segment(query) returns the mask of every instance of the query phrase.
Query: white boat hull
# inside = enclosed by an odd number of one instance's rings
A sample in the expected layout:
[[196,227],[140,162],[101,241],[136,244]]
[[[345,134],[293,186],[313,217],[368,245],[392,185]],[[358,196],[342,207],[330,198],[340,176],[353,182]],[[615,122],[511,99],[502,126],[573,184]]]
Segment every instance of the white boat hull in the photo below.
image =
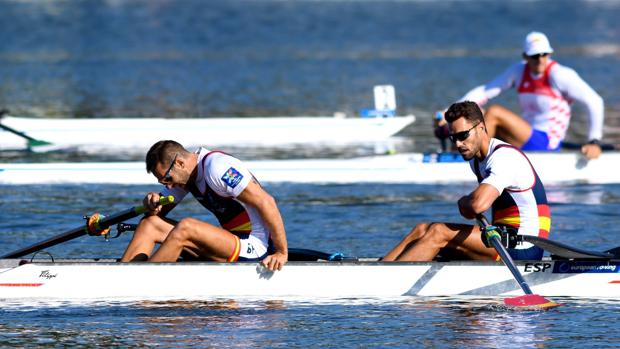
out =
[[[261,182],[319,183],[410,183],[429,184],[475,182],[475,177],[466,162],[435,162],[419,153],[402,154],[344,159],[265,160],[261,161],[246,161],[247,166]],[[104,183],[119,184],[156,184],[155,178],[146,172],[144,162],[111,162],[109,163],[70,163],[0,164],[0,184]],[[544,184],[573,183],[605,184],[610,183],[620,183],[620,177],[617,173],[617,169],[620,164],[620,152],[605,152],[599,159],[587,161],[578,153],[532,153],[528,154]]]
[[[274,298],[301,298],[305,299],[330,298],[422,296],[510,296],[523,295],[521,290],[506,267],[500,263],[488,262],[472,262],[394,263],[347,261],[341,262],[290,262],[280,272],[269,272],[255,263],[152,263],[77,262],[33,263],[0,269],[0,299],[147,299]],[[520,263],[519,268],[534,292],[546,296],[620,298],[620,261],[578,262],[549,260],[545,261]]]
[[[122,149],[143,153],[154,143],[163,139],[172,139],[178,141],[187,147],[193,147],[208,144],[212,146],[237,146],[270,147],[286,145],[305,144],[320,145],[366,143],[385,140],[415,121],[415,116],[365,118],[307,117],[201,118],[181,119],[147,118],[81,119],[56,119],[5,117],[1,120],[2,124],[24,133],[33,138],[53,143],[55,147],[67,147],[93,151],[106,151]],[[0,130],[0,150],[27,149],[25,139],[5,130]]]

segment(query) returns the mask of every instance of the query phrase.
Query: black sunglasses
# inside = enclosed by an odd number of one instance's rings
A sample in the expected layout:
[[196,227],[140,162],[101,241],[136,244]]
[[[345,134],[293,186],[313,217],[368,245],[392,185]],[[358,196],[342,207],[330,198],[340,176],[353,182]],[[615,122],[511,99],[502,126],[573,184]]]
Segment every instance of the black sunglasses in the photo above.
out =
[[537,54],[529,56],[527,56],[528,59],[537,60],[538,60],[542,57],[545,57],[549,54],[547,53],[540,53],[542,54]]
[[480,122],[479,122],[473,126],[469,129],[465,131],[457,132],[458,133],[449,134],[448,137],[452,143],[456,143],[458,141],[464,142],[470,135],[470,132],[480,124]]
[[172,160],[172,161],[168,169],[160,181],[162,183],[171,183],[172,181],[171,172],[175,164],[176,159],[178,155],[178,153],[176,153]]

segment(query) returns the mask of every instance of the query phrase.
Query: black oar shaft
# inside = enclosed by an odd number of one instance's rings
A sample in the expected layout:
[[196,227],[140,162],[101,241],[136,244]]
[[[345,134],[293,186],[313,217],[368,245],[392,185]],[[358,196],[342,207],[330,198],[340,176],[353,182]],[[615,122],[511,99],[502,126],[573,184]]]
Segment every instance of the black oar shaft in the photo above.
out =
[[[517,268],[515,263],[505,247],[503,245],[497,235],[493,235],[487,238],[501,258],[504,263],[508,268],[517,282],[524,292],[526,294],[533,294],[529,286]],[[483,215],[479,214],[477,217],[482,230],[490,224]]]
[[518,270],[515,264],[510,255],[499,239],[495,236],[490,238],[490,242],[498,253],[504,263],[508,268],[526,295],[527,294],[533,294],[529,286],[521,274]]
[[[17,250],[0,257],[0,259],[18,258],[70,240],[88,234],[88,230],[85,223],[84,226],[77,228],[71,230],[34,244],[30,246]],[[138,216],[146,212],[146,208],[143,206],[137,206],[114,214],[106,217],[99,222],[99,229],[105,229],[113,225]],[[171,196],[165,197],[161,196],[160,199],[160,204],[165,205],[173,202],[175,198]]]
[[[0,258],[4,259],[11,258],[18,258],[41,250],[76,238],[88,234],[86,226],[85,224],[84,226],[68,231],[32,245],[12,252],[5,255]],[[142,207],[132,207],[132,208],[105,218],[99,223],[101,228],[105,229],[113,225],[138,216],[137,209]]]

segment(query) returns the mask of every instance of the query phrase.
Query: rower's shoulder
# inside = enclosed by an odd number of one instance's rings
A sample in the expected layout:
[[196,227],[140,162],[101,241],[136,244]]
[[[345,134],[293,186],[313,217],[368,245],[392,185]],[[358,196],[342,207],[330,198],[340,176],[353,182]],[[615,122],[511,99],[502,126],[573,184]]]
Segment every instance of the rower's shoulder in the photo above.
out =
[[550,77],[552,78],[571,77],[575,75],[578,75],[576,71],[572,68],[562,64],[556,61],[554,61],[554,63],[549,72]]
[[506,161],[511,161],[524,159],[526,160],[528,159],[525,153],[524,153],[518,148],[506,142],[496,139],[492,139],[490,146],[490,148],[492,151],[489,156],[490,158],[499,159],[506,159]]

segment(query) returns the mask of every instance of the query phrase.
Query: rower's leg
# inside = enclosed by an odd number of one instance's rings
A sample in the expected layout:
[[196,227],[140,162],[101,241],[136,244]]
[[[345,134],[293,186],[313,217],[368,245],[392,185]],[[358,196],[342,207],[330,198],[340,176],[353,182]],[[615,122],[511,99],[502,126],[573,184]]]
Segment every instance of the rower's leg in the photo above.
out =
[[487,248],[483,243],[480,237],[480,231],[478,227],[469,225],[457,224],[433,223],[427,228],[427,232],[421,236],[419,240],[413,245],[407,249],[398,257],[397,261],[431,261],[439,252],[443,248],[455,250],[468,259],[477,260],[493,260],[496,256],[496,251],[492,248]]
[[409,234],[381,259],[384,261],[395,261],[402,254],[404,250],[408,248],[418,240],[421,236],[425,234],[428,228],[429,224],[425,223],[420,223],[413,228]]
[[532,132],[532,128],[530,124],[520,116],[505,108],[499,105],[491,105],[485,112],[485,122],[489,136],[498,138],[517,147],[523,146],[529,139]]
[[174,225],[158,216],[154,215],[143,218],[138,225],[134,233],[131,241],[121,259],[122,262],[137,261],[146,261],[151,255],[156,243],[162,243],[166,238],[168,234],[172,229]]
[[153,262],[175,262],[180,255],[183,249],[187,249],[197,254],[203,258],[218,261],[226,261],[234,252],[237,245],[237,237],[231,233],[223,229],[193,218],[183,218],[170,232],[158,250],[149,260]]

